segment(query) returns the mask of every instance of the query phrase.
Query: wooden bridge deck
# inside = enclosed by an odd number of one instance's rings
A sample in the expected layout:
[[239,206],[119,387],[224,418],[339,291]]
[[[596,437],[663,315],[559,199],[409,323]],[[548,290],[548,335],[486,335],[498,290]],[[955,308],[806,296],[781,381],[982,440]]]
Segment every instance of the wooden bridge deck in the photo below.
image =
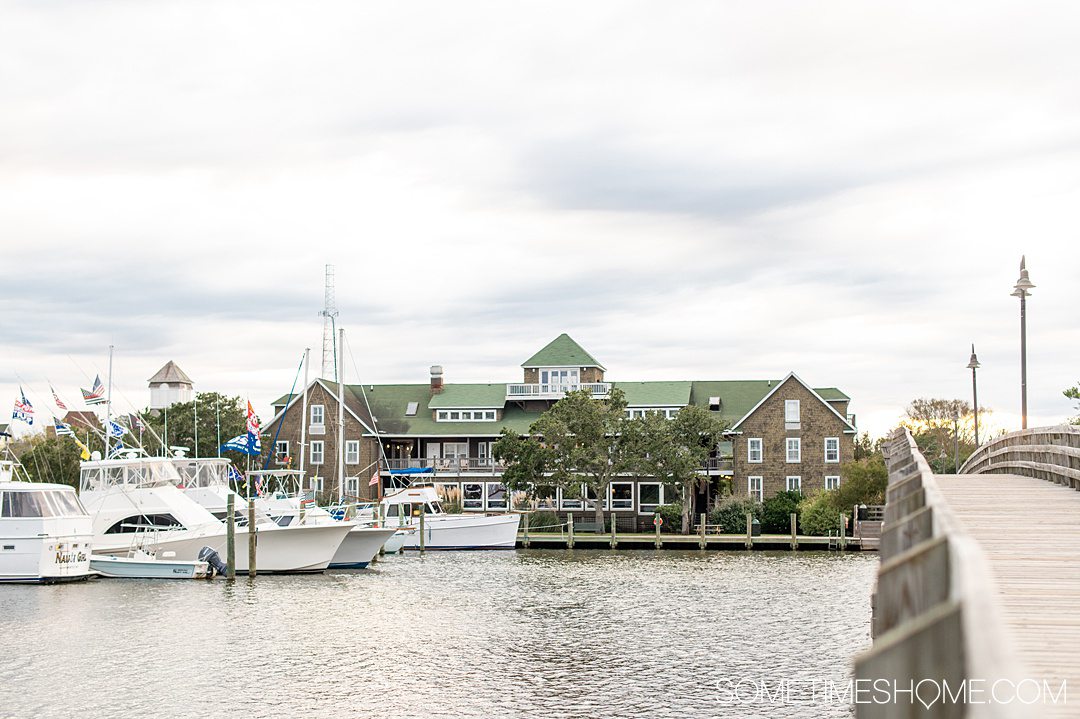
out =
[[[1035,679],[1048,679],[1055,688],[1065,679],[1070,693],[1068,706],[1055,709],[1076,715],[1080,693],[1074,701],[1071,695],[1080,692],[1080,492],[1042,479],[1013,475],[980,474],[976,475],[936,475],[939,487],[955,517],[980,545],[991,564],[1003,610],[1022,662]],[[1053,706],[1039,706],[1049,716],[1055,711]]]

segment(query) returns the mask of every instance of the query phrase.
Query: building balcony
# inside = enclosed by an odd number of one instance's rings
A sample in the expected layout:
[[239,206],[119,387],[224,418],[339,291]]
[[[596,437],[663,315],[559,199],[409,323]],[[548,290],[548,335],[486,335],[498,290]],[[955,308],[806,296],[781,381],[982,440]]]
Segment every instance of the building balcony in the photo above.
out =
[[384,467],[382,471],[386,473],[387,469],[392,470],[434,468],[435,473],[439,476],[458,476],[481,475],[493,476],[500,475],[505,470],[505,465],[491,458],[457,457],[455,458],[396,458],[387,460],[388,468]]
[[567,392],[582,390],[588,390],[594,397],[601,398],[610,395],[611,383],[600,382],[598,383],[561,384],[539,384],[517,383],[507,384],[506,400],[557,400],[563,398]]
[[708,459],[702,471],[707,474],[714,476],[716,475],[725,476],[733,474],[734,463],[732,457],[714,457]]

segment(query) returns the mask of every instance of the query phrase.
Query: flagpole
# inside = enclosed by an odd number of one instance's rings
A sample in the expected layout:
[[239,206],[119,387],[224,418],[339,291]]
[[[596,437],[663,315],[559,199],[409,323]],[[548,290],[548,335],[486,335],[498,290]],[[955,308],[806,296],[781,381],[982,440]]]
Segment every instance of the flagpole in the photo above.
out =
[[109,345],[109,352],[108,377],[108,384],[106,402],[106,421],[105,444],[105,459],[109,459],[111,451],[111,396],[112,382],[113,360],[113,345]]
[[[306,439],[306,429],[308,421],[308,394],[307,390],[309,381],[309,358],[310,348],[305,348],[304,363],[305,372],[303,389],[300,450],[299,470],[301,474],[301,484],[304,480],[303,475],[305,469]],[[303,487],[301,486],[301,495],[303,492]],[[281,420],[284,421],[284,415]]]
[[216,423],[217,443],[217,457],[221,458],[221,437],[220,414],[220,394],[218,394],[215,400]]

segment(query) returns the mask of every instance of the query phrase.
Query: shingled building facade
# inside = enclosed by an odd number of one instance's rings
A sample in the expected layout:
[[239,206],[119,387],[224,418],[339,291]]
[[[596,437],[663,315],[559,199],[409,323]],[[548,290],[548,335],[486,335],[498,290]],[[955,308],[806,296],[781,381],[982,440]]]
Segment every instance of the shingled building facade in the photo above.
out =
[[[511,503],[499,478],[503,469],[492,457],[492,446],[504,427],[526,435],[531,424],[567,391],[585,389],[598,398],[608,397],[614,387],[623,391],[628,402],[627,416],[656,411],[670,417],[689,404],[701,405],[729,423],[728,440],[720,445],[701,472],[712,480],[694,500],[694,512],[704,511],[724,479],[735,493],[764,499],[788,488],[805,493],[840,486],[840,464],[852,459],[856,427],[848,411],[849,397],[836,388],[812,388],[793,373],[779,380],[610,382],[606,377],[607,369],[565,333],[522,363],[521,382],[445,384],[442,367],[432,366],[427,383],[345,385],[344,432],[338,431],[338,385],[320,378],[307,387],[307,415],[303,416],[303,395],[285,395],[274,402],[275,417],[263,428],[279,466],[301,466],[301,422],[307,422],[303,467],[317,489],[337,491],[338,442],[343,441],[344,495],[370,500],[402,479],[390,470],[434,468],[434,480],[442,492],[459,500],[464,511],[505,511]],[[620,518],[620,525],[637,526],[650,519],[657,506],[677,498],[665,496],[664,487],[649,477],[628,477],[615,482],[604,507]],[[590,498],[564,497],[558,490],[542,504],[561,513],[592,511]]]

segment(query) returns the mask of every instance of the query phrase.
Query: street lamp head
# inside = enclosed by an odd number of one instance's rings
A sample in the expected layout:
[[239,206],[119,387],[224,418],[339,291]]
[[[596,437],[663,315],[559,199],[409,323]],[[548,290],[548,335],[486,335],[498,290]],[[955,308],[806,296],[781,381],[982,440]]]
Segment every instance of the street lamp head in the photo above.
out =
[[980,363],[979,363],[974,349],[974,345],[972,343],[972,349],[970,358],[969,362],[967,366],[968,369],[974,370],[980,367]]
[[1026,257],[1022,256],[1020,267],[1020,277],[1014,287],[1014,291],[1011,296],[1021,297],[1025,297],[1030,294],[1030,290],[1036,286],[1030,280],[1028,271],[1026,268]]

